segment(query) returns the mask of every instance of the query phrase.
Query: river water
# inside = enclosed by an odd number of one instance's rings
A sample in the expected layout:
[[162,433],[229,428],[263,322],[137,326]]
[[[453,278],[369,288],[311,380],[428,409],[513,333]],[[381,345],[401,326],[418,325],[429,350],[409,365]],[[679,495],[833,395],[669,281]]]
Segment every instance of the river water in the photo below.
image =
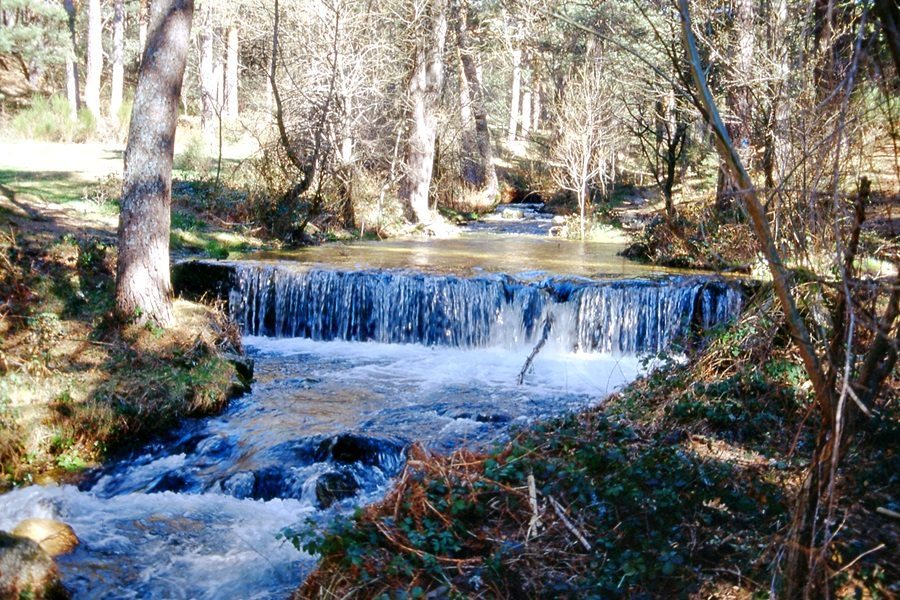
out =
[[[363,244],[260,257],[236,265],[230,306],[245,330],[245,343],[257,366],[253,392],[234,401],[221,416],[188,422],[171,434],[88,475],[79,486],[30,486],[4,495],[0,504],[0,529],[8,530],[25,517],[49,517],[71,524],[82,542],[74,553],[58,558],[63,580],[76,598],[280,598],[289,595],[315,562],[278,538],[279,531],[378,499],[402,467],[407,446],[416,440],[439,452],[462,445],[487,446],[535,419],[595,404],[648,368],[644,357],[671,350],[672,343],[733,317],[740,310],[740,291],[728,284],[703,277],[675,277],[622,262],[611,249],[524,236],[476,235],[448,241]],[[546,343],[518,384],[524,362],[541,338]]]

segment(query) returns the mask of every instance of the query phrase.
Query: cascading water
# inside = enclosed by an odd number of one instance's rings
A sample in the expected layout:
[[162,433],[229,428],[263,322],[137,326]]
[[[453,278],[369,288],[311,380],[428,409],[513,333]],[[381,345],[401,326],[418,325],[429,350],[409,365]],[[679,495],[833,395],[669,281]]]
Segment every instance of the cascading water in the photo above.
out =
[[[258,365],[252,393],[233,402],[222,416],[185,423],[178,431],[88,476],[80,486],[34,486],[8,493],[0,504],[0,529],[8,530],[25,517],[50,517],[72,524],[82,543],[74,553],[59,560],[64,583],[77,598],[274,598],[287,596],[315,561],[276,538],[280,529],[377,499],[403,464],[406,444],[417,440],[442,451],[465,444],[486,444],[502,435],[508,425],[579,408],[601,399],[642,372],[641,354],[656,354],[738,314],[742,296],[735,286],[706,278],[672,277],[657,280],[519,279],[501,275],[471,278],[392,271],[297,270],[248,264],[234,266],[230,299],[233,313],[244,329],[246,346]],[[524,361],[544,331],[550,322],[550,336],[521,386],[515,382]]]
[[467,278],[391,272],[351,272],[328,270],[292,271],[269,267],[239,267],[236,273],[237,284],[231,295],[232,313],[248,335],[389,343],[407,343],[464,348],[503,347],[512,350],[535,343],[542,334],[542,322],[552,319],[551,339],[559,350],[620,354],[657,353],[667,350],[675,340],[697,330],[706,330],[733,317],[740,311],[741,293],[731,285],[710,279],[675,277],[658,280],[624,280],[604,281],[547,279],[539,282],[521,282],[506,276]]

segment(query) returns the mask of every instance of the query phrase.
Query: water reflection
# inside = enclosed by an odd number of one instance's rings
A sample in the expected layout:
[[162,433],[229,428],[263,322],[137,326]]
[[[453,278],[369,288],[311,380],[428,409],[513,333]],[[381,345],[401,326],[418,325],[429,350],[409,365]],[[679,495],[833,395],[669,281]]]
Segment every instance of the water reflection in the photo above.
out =
[[488,234],[468,234],[457,238],[426,240],[402,239],[376,242],[362,241],[343,244],[333,244],[297,249],[265,252],[249,255],[249,259],[289,261],[307,264],[345,269],[416,269],[432,273],[470,275],[481,272],[519,274],[524,272],[537,274],[560,273],[588,277],[643,277],[676,272],[656,266],[640,264],[618,255],[626,246],[619,243],[581,242],[552,238],[529,236],[500,236]]

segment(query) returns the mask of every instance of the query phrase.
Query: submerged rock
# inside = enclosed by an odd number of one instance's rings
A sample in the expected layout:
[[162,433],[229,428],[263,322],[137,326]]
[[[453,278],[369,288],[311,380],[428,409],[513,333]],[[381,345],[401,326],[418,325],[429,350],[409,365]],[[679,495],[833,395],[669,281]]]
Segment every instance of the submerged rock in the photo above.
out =
[[371,437],[356,434],[344,433],[322,441],[319,447],[319,457],[323,460],[330,459],[337,463],[347,464],[358,463],[363,465],[377,467],[386,473],[391,474],[397,472],[402,465],[404,459],[405,443],[391,439]]
[[353,496],[359,491],[360,487],[358,483],[350,473],[330,472],[319,476],[316,481],[316,500],[318,507],[324,509],[329,507],[336,502]]
[[36,518],[32,518],[21,521],[12,531],[13,535],[28,539],[37,543],[43,551],[47,553],[50,557],[54,557],[72,552],[79,543],[78,539],[72,527],[67,524],[50,519]]
[[58,569],[52,559],[34,540],[0,531],[0,598],[27,598],[51,600],[69,598],[68,594],[60,583]]

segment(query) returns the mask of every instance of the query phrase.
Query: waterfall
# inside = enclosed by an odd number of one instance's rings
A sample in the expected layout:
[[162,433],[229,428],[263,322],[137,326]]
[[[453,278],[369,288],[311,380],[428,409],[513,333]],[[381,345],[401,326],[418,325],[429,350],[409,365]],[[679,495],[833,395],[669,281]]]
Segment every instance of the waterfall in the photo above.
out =
[[247,335],[390,343],[407,343],[465,348],[500,346],[513,349],[534,344],[541,334],[545,319],[552,319],[551,340],[560,350],[613,353],[655,353],[667,350],[673,342],[734,318],[741,311],[742,295],[738,287],[717,279],[695,277],[673,277],[657,280],[571,280],[551,278],[538,282],[524,282],[504,275],[469,278],[389,271],[289,270],[270,267],[238,266],[230,300],[232,313]]

